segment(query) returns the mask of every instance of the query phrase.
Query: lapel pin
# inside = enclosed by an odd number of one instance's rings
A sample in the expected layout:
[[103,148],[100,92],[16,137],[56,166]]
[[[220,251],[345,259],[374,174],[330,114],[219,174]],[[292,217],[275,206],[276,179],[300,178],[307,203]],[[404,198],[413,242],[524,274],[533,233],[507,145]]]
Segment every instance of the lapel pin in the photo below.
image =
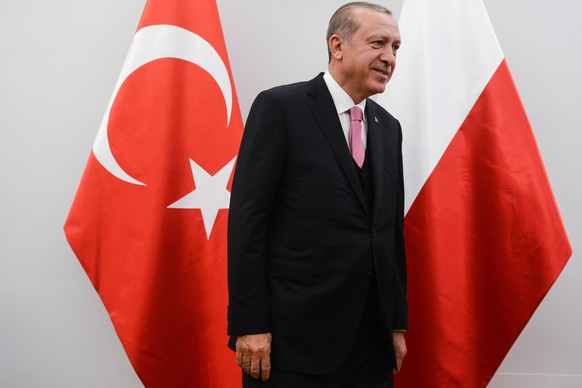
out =
[[378,119],[375,115],[374,119],[376,123],[379,123]]

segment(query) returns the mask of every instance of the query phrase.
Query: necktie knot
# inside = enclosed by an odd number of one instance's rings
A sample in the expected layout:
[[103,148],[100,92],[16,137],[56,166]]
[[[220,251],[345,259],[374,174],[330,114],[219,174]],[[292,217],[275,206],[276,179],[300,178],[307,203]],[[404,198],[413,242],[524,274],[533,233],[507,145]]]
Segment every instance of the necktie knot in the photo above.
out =
[[353,106],[355,107],[350,108],[349,112],[351,121],[359,121],[361,122],[363,117],[363,113],[361,109],[357,106]]

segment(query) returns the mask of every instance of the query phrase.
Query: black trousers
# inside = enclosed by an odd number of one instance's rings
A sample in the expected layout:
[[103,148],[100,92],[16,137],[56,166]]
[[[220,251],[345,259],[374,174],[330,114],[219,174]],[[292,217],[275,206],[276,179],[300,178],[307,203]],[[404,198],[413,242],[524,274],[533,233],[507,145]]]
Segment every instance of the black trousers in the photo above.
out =
[[338,371],[330,375],[309,375],[283,371],[272,368],[269,381],[264,383],[251,377],[243,372],[243,388],[389,388],[393,388],[393,374],[390,355],[389,343],[382,331],[380,324],[379,307],[375,281],[371,281],[365,308],[362,317],[356,338],[345,361]]

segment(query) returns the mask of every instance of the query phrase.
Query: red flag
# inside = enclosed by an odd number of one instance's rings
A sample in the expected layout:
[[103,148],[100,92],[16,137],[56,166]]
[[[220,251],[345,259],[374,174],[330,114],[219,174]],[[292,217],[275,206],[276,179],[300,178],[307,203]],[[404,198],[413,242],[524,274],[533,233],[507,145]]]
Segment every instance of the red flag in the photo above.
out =
[[485,387],[571,255],[571,249],[525,112],[481,0],[454,1],[406,0],[401,13],[400,24],[403,45],[399,53],[398,69],[382,102],[402,123],[404,133],[405,183],[407,187],[407,210],[405,226],[409,272],[409,332],[407,336],[409,352],[396,382],[399,387]]
[[149,0],[146,5],[132,45],[101,126],[65,226],[66,236],[106,307],[119,337],[135,370],[146,387],[234,387],[240,385],[240,371],[227,347],[226,324],[227,289],[226,284],[226,227],[231,175],[243,127],[215,1]]

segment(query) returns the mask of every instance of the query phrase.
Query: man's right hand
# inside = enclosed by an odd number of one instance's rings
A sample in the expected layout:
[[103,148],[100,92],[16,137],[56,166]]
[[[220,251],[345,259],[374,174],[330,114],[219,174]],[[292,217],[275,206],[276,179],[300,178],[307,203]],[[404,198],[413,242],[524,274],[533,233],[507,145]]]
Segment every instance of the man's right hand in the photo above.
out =
[[253,378],[258,379],[260,376],[263,383],[269,379],[271,367],[270,361],[270,357],[272,337],[271,333],[265,333],[263,334],[256,334],[237,337],[236,344],[236,363],[242,368],[245,373],[250,374]]

